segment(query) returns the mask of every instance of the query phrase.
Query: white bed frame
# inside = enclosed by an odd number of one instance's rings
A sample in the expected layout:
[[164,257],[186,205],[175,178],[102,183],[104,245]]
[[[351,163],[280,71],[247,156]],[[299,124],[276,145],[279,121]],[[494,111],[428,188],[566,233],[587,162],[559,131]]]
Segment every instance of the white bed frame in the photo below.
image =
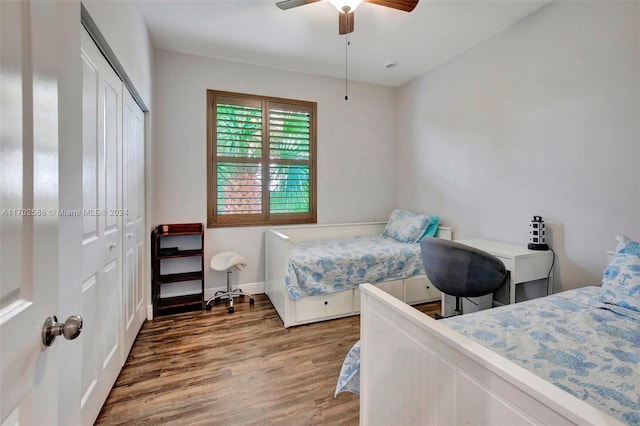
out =
[[[295,301],[290,298],[285,286],[285,278],[289,262],[289,246],[291,242],[297,241],[339,238],[353,236],[381,235],[387,222],[368,222],[366,223],[357,223],[322,225],[303,225],[269,228],[265,234],[265,259],[266,293],[286,327],[355,315],[360,312],[360,292],[357,288],[330,294],[304,297]],[[441,293],[430,283],[425,275],[420,275],[401,280],[388,281],[375,285],[402,301],[412,304],[441,300]],[[438,227],[438,238],[452,240],[452,229],[447,227]]]
[[361,289],[361,306],[360,425],[560,425],[622,425],[621,422],[510,361],[369,284],[362,284]]

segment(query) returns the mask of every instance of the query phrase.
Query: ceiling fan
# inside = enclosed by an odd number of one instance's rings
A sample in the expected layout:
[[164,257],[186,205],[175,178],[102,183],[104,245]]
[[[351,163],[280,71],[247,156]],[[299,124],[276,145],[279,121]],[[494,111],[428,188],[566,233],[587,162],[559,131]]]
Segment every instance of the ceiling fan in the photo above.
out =
[[[354,28],[354,11],[360,3],[365,2],[395,9],[403,11],[410,12],[415,8],[419,0],[328,0],[339,10],[339,34],[343,35],[353,32]],[[276,6],[283,10],[292,8],[320,1],[322,0],[285,0],[276,3]]]

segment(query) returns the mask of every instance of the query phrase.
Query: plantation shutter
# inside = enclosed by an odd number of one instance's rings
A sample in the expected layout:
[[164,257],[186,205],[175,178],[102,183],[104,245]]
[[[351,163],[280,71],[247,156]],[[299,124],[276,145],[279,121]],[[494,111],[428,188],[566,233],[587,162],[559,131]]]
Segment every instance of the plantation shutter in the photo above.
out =
[[238,99],[220,97],[216,105],[216,148],[217,165],[216,169],[217,177],[217,213],[221,215],[228,214],[233,215],[262,214],[262,172],[261,168],[262,150],[262,107],[260,102],[250,102]]
[[269,112],[270,174],[270,214],[287,213],[309,213],[311,209],[310,198],[310,167],[311,121],[310,112],[302,108],[298,108],[294,105],[278,104],[271,104]]
[[209,169],[208,226],[252,225],[296,223],[316,223],[315,190],[315,103],[209,91]]

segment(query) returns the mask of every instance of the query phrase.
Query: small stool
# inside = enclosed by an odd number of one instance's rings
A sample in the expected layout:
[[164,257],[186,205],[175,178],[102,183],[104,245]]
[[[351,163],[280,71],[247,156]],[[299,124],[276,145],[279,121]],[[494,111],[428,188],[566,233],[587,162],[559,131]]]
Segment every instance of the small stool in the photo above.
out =
[[214,296],[208,299],[206,303],[206,309],[211,310],[210,302],[213,300],[216,304],[220,302],[220,300],[229,299],[228,313],[234,313],[234,298],[246,296],[250,298],[249,301],[250,305],[254,305],[255,301],[252,295],[245,293],[243,293],[241,289],[232,290],[230,279],[232,271],[231,267],[235,267],[240,271],[247,263],[247,259],[239,253],[231,251],[223,251],[211,257],[210,264],[211,269],[218,271],[227,271],[227,287],[226,291],[217,291]]

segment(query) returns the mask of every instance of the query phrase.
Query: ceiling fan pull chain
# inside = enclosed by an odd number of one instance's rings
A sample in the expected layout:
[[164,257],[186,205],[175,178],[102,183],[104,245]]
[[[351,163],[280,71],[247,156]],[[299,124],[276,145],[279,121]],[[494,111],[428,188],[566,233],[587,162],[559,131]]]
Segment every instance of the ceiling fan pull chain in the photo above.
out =
[[348,101],[348,51],[350,44],[350,37],[347,33],[346,37],[345,52],[345,101]]

